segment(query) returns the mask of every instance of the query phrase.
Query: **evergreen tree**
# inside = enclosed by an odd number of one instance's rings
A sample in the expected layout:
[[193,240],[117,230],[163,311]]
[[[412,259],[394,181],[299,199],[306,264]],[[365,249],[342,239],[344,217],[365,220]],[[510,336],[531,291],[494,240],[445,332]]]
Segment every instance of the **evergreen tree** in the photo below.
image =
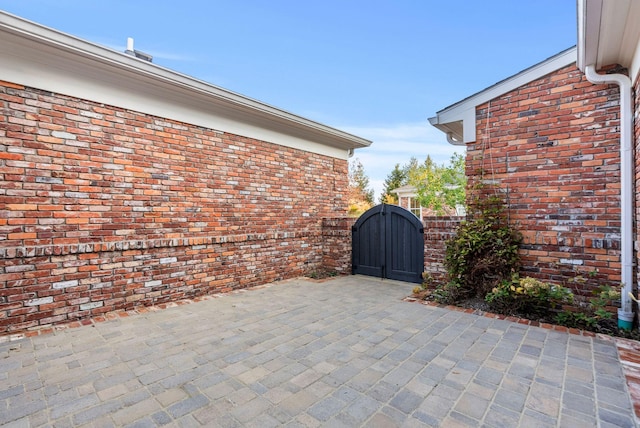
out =
[[392,191],[405,184],[406,178],[406,169],[400,167],[400,164],[396,164],[393,170],[389,174],[385,180],[383,192],[380,197],[380,203],[394,204],[398,204],[398,194]]
[[349,213],[352,215],[359,215],[374,205],[374,191],[370,187],[369,177],[367,176],[363,166],[357,158],[349,163]]
[[[420,179],[419,174],[420,176],[420,166],[417,159],[412,156],[409,162],[403,166],[403,170],[405,175],[406,184],[414,185]],[[426,159],[430,159],[429,157]]]

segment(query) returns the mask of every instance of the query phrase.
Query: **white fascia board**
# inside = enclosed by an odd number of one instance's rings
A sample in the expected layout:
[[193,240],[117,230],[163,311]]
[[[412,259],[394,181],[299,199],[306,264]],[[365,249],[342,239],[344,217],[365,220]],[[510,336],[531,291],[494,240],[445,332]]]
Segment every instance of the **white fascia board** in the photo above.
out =
[[429,119],[430,123],[444,132],[451,131],[447,125],[457,122],[462,122],[463,132],[454,133],[453,137],[463,144],[474,142],[476,138],[476,110],[478,106],[558,70],[576,62],[576,48],[572,47],[519,73],[499,82],[444,109],[437,112],[435,117]]
[[14,83],[119,107],[212,129],[347,160],[352,150],[369,146],[371,141],[296,115],[224,89],[122,53],[117,52],[0,11],[0,79]]
[[577,66],[583,73],[587,65],[591,64],[595,64],[597,57],[598,40],[599,36],[601,15],[602,15],[602,0],[577,0]]

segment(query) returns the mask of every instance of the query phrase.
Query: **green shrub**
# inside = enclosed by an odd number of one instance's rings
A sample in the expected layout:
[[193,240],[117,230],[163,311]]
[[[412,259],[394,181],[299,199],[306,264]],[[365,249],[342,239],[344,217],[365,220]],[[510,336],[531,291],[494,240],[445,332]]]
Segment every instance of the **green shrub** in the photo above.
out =
[[468,218],[458,229],[456,235],[446,243],[445,258],[445,265],[451,282],[450,286],[442,287],[452,294],[449,298],[453,301],[468,297],[483,297],[504,280],[509,278],[519,267],[519,257],[518,250],[522,239],[521,235],[508,224],[502,199],[496,195],[489,195],[479,192],[479,196],[471,203]]
[[454,281],[451,281],[444,283],[437,286],[432,293],[432,297],[439,303],[444,304],[453,304],[461,299],[462,294],[460,284]]
[[529,316],[544,317],[553,309],[561,308],[563,304],[569,304],[573,302],[573,295],[570,289],[565,287],[544,282],[534,278],[529,277],[521,278],[515,273],[510,280],[503,280],[485,296],[485,300],[490,306],[495,311],[502,314],[517,314]]
[[558,313],[554,319],[557,324],[569,327],[585,329],[595,331],[600,331],[608,327],[604,325],[612,322],[613,314],[605,308],[610,305],[615,305],[621,296],[620,290],[607,285],[600,287],[594,291],[595,297],[574,308],[576,310],[564,311]]

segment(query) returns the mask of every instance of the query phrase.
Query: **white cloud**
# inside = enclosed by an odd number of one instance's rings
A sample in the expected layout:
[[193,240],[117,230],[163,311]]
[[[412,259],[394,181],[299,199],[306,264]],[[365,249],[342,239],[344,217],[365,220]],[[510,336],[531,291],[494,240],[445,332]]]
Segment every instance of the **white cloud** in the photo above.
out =
[[396,164],[405,165],[413,156],[420,162],[429,156],[437,163],[447,163],[454,152],[463,153],[466,148],[449,144],[446,140],[445,134],[433,127],[427,122],[396,124],[386,126],[364,127],[355,127],[341,126],[342,130],[368,139],[373,142],[370,147],[357,150],[354,155],[362,164],[374,190],[377,202],[384,186],[384,181]]

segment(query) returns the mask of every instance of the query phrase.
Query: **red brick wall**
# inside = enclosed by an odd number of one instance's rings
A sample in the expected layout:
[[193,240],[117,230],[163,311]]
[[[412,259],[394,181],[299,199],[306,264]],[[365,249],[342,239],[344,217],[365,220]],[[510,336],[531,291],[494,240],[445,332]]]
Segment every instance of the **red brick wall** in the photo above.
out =
[[410,199],[407,197],[402,197],[398,202],[398,206],[399,206],[409,211],[410,211],[410,207],[409,205]]
[[323,261],[322,219],[346,213],[347,161],[148,115],[0,82],[0,333],[59,323],[115,310],[265,283],[295,276],[318,267]]
[[323,219],[322,227],[323,233],[323,251],[322,266],[328,270],[341,274],[351,274],[352,264],[352,233],[351,228],[354,224],[356,219],[349,217],[342,217],[338,218],[327,218]]
[[562,284],[578,274],[598,273],[584,288],[609,282],[620,283],[619,249],[620,245],[619,167],[619,92],[616,86],[592,85],[575,66],[569,66],[478,107],[477,113],[477,141],[467,146],[467,173],[470,177],[470,188],[480,180],[497,183],[509,206],[510,222],[524,235],[524,244],[521,251],[525,274]]

